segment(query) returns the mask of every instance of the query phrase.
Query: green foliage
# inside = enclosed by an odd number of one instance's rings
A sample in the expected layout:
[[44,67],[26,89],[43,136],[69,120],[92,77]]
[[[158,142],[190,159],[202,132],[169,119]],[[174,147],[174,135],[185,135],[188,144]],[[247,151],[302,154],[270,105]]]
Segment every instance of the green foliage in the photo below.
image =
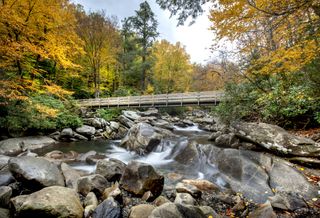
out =
[[98,108],[97,113],[99,116],[100,117],[108,121],[114,120],[116,118],[121,114],[121,109],[99,109]]
[[119,87],[113,94],[114,97],[129,96],[134,96],[141,95],[141,92],[140,92],[136,89],[132,87]]
[[159,108],[159,112],[162,113],[167,113],[172,116],[179,116],[179,117],[183,115],[187,110],[188,112],[188,107],[170,107],[166,108]]
[[274,123],[282,126],[295,128],[313,125],[320,121],[319,117],[320,105],[320,96],[316,94],[317,90],[310,84],[310,81],[306,80],[303,74],[297,73],[296,74],[284,77],[278,75],[272,76],[264,76],[259,78],[255,78],[254,82],[244,82],[240,84],[228,84],[225,89],[225,100],[218,106],[214,110],[224,122],[230,123],[230,122],[242,119],[247,120],[255,120]]
[[76,112],[77,109],[74,102],[72,100],[68,100],[63,102],[55,97],[46,95],[36,95],[25,101],[14,101],[9,104],[1,110],[0,128],[9,130],[7,131],[16,135],[21,135],[25,132],[33,131],[34,132],[46,132],[52,130],[61,129],[66,127],[70,127],[74,128],[82,125],[82,121]]

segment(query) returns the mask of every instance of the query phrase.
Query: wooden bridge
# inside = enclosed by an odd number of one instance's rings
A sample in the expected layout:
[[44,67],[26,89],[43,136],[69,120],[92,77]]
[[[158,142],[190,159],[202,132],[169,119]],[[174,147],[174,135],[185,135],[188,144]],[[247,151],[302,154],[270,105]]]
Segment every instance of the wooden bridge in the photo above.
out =
[[182,93],[166,94],[152,95],[134,96],[118,97],[102,98],[86,99],[78,100],[79,105],[82,107],[109,107],[107,108],[116,107],[175,107],[179,106],[206,105],[217,105],[221,100],[223,96],[223,91],[207,91],[205,92],[196,92]]

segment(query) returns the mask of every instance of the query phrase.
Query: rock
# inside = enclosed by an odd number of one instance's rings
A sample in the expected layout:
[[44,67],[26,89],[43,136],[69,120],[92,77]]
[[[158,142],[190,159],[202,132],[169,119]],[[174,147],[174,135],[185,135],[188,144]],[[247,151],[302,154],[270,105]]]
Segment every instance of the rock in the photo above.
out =
[[121,115],[118,117],[118,121],[125,126],[129,128],[131,128],[134,124],[134,122],[128,118],[123,115]]
[[80,161],[85,162],[86,160],[89,156],[93,156],[97,154],[97,152],[95,151],[91,151],[87,152],[78,156],[77,161]]
[[176,196],[174,203],[178,204],[182,204],[195,205],[196,202],[194,198],[188,193],[177,193]]
[[0,186],[6,186],[16,181],[15,179],[10,171],[8,166],[4,166],[1,170],[0,168]]
[[89,164],[95,165],[93,164],[95,164],[100,160],[104,160],[106,157],[106,155],[104,154],[99,153],[101,154],[97,154],[89,156],[86,158],[86,162]]
[[8,208],[11,196],[12,196],[12,188],[8,186],[0,186],[0,207],[7,208]]
[[16,155],[20,153],[29,149],[30,151],[34,151],[34,150],[43,148],[53,144],[57,142],[53,139],[49,137],[43,136],[32,136],[30,137],[29,137],[12,138],[0,141],[0,154],[9,155]]
[[127,165],[118,160],[114,159],[110,158],[112,159],[104,160],[98,160],[96,168],[96,174],[99,174],[103,176],[109,181],[119,181],[123,173],[126,166]]
[[65,179],[66,186],[70,188],[77,188],[77,181],[81,176],[79,172],[75,170],[71,167],[65,163],[62,163],[61,166],[61,170]]
[[159,120],[155,120],[151,122],[151,125],[154,126],[161,128],[167,129],[172,131],[173,129],[174,131],[174,127],[173,124],[170,123],[164,120],[158,119]]
[[154,205],[159,206],[166,203],[170,202],[171,201],[166,198],[167,197],[162,196],[160,196],[156,198],[153,202]]
[[198,190],[203,191],[209,192],[211,191],[215,191],[219,190],[219,187],[213,183],[207,180],[199,179],[191,180],[193,179],[186,179],[182,180],[182,183],[187,184],[189,184],[195,186]]
[[15,211],[15,217],[56,217],[67,218],[71,217],[78,218],[83,218],[83,208],[80,201],[78,196],[74,190],[68,188],[57,186],[52,186],[43,189],[39,191],[35,192],[30,195],[22,195],[11,199],[12,204]]
[[158,109],[154,108],[150,108],[146,111],[140,112],[137,113],[141,116],[146,117],[155,116],[155,117],[159,116],[159,112]]
[[149,217],[150,218],[165,218],[163,217],[170,218],[206,218],[206,217],[202,211],[197,207],[190,205],[186,205],[170,203],[166,203],[154,209]]
[[11,172],[18,181],[20,181],[33,190],[37,190],[43,187],[54,186],[65,186],[64,178],[61,172],[56,165],[42,158],[33,157],[29,157],[25,156],[26,157],[11,158],[9,162],[9,168]]
[[120,207],[118,203],[112,198],[109,198],[105,200],[100,204],[98,206],[94,211],[92,215],[92,218],[122,218],[121,208]]
[[291,134],[279,127],[274,125],[263,123],[238,123],[233,125],[233,126],[238,137],[248,141],[259,145],[266,149],[282,155],[290,155],[308,157],[320,157],[320,145],[312,140],[310,139],[297,136]]
[[134,151],[140,155],[149,153],[160,143],[163,136],[156,132],[156,130],[150,125],[146,123],[138,123],[131,127],[127,135],[121,142],[120,146],[126,148],[127,150]]
[[133,206],[131,209],[129,216],[129,218],[148,218],[150,214],[151,214],[155,207],[153,205],[145,204],[139,204],[141,205]]
[[215,140],[215,145],[219,147],[221,147],[228,148],[233,147],[234,144],[238,144],[239,143],[239,139],[237,138],[235,134],[231,133],[227,134],[225,134],[218,136]]
[[206,218],[207,217],[222,218],[222,216],[221,216],[215,212],[213,208],[209,206],[201,206],[198,208],[202,211]]
[[113,198],[119,202],[123,201],[122,200],[122,193],[120,189],[119,190],[119,185],[120,184],[116,183],[114,184],[110,187],[105,189],[103,193],[103,197],[101,198],[106,199],[109,197],[112,197]]
[[72,129],[70,128],[66,128],[62,130],[60,134],[60,138],[72,138],[74,135],[74,133]]
[[94,135],[96,131],[94,127],[86,125],[83,125],[83,126],[76,128],[76,132],[82,135],[87,137],[88,138],[92,138]]
[[142,163],[135,161],[131,161],[127,166],[122,177],[120,181],[120,183],[124,189],[136,195],[141,196],[147,191],[151,191],[154,197],[156,197],[160,195],[163,189],[164,181],[164,177],[158,174],[157,173],[152,166],[144,163]]
[[106,179],[103,176],[96,174],[92,175],[86,176],[83,177],[80,177],[77,182],[77,191],[83,195],[85,196],[90,192],[94,192],[97,196],[101,196],[103,193],[105,189],[105,188],[109,186],[109,184]]
[[98,200],[96,196],[93,192],[89,192],[84,201],[84,205],[85,209],[84,210],[84,217],[87,218],[91,217],[91,216],[93,212],[96,208],[98,205]]
[[10,218],[11,216],[10,215],[10,211],[8,209],[0,208],[0,218]]
[[219,136],[223,135],[223,133],[219,131],[218,132],[214,132],[209,136],[208,140],[211,141],[215,141]]
[[67,153],[63,153],[63,152],[58,150],[54,150],[44,155],[44,157],[51,159],[64,161],[65,162],[71,162],[75,161],[78,157],[79,155],[78,153],[74,151],[70,151]]
[[316,169],[320,168],[320,160],[315,158],[299,157],[292,157],[294,158],[289,158],[289,160],[290,162],[298,164],[304,166],[312,168],[318,168]]
[[178,183],[177,183],[175,188],[178,193],[187,193],[191,195],[196,198],[200,198],[202,193],[201,192],[197,187],[191,184],[181,183],[182,182]]
[[185,145],[185,148],[178,148],[181,149],[181,150],[174,159],[176,161],[180,163],[180,164],[187,165],[197,166],[199,163],[199,153],[197,148],[197,144],[194,142],[192,142]]
[[104,129],[108,124],[108,123],[105,119],[101,118],[86,118],[88,119],[84,119],[84,123],[90,126],[92,126],[96,128],[97,129]]
[[134,121],[140,118],[141,117],[137,112],[133,111],[124,111],[126,110],[122,111],[122,114],[129,119],[133,121]]
[[111,121],[110,124],[110,128],[115,131],[119,129],[120,128],[120,124],[117,122]]
[[141,198],[142,201],[150,202],[151,201],[155,198],[154,197],[151,191],[146,191],[148,192],[145,192]]
[[277,216],[273,210],[273,209],[269,201],[267,201],[267,202],[259,206],[256,210],[249,214],[248,218],[261,218],[265,217],[272,218],[276,218]]
[[10,159],[10,157],[9,156],[1,155],[0,156],[0,170],[4,168],[6,166],[7,166]]
[[74,133],[74,134],[73,138],[79,140],[84,141],[88,140],[88,138],[75,132]]
[[304,176],[299,173],[296,169],[290,167],[290,163],[275,157],[273,157],[260,153],[251,151],[231,149],[224,149],[219,153],[217,155],[217,160],[216,164],[222,175],[221,175],[224,180],[229,183],[233,191],[242,193],[247,199],[251,199],[256,203],[263,203],[270,197],[274,196],[272,189],[273,190],[280,191],[286,193],[285,198],[288,198],[287,201],[293,201],[293,198],[300,196],[307,200],[315,197],[317,190],[313,185],[308,182]]
[[38,157],[38,154],[35,153],[30,151],[31,150],[26,150],[28,151],[25,151],[21,153],[18,155],[16,156],[18,157],[27,156],[34,157]]

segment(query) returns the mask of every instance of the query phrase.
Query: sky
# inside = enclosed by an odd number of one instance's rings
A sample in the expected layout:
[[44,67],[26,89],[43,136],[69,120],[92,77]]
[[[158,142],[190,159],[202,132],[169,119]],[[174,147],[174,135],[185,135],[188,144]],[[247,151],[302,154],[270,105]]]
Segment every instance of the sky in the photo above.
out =
[[[177,21],[175,17],[170,17],[170,13],[159,8],[159,7],[155,2],[155,0],[148,0],[149,3],[159,23],[158,29],[160,34],[159,38],[168,40],[172,43],[181,42],[185,47],[187,52],[190,56],[192,62],[201,63],[203,64],[210,60],[212,54],[209,48],[212,44],[213,37],[214,37],[213,33],[209,30],[210,24],[208,17],[208,13],[209,5],[205,6],[207,10],[202,16],[198,17],[196,21],[193,25],[189,26],[187,21],[184,26],[177,27]],[[104,10],[108,17],[114,15],[118,17],[119,21],[129,16],[135,15],[135,10],[139,10],[139,4],[144,0],[73,0],[73,2],[83,5],[86,11]]]

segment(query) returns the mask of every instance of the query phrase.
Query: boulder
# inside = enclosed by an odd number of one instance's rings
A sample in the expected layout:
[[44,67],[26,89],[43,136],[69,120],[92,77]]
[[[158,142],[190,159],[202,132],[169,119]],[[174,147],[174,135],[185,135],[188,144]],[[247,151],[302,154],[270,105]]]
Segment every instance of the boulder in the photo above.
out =
[[60,134],[60,138],[72,138],[74,135],[74,133],[72,129],[70,128],[66,128],[62,130]]
[[308,182],[304,176],[300,174],[297,170],[291,167],[290,163],[281,159],[253,151],[230,149],[224,149],[219,153],[217,155],[216,164],[220,172],[223,179],[230,184],[231,188],[236,192],[242,193],[247,199],[251,199],[256,203],[263,203],[267,201],[269,197],[274,196],[273,190],[275,190],[284,193],[283,197],[286,198],[286,201],[290,202],[297,198],[311,199],[316,196],[317,190],[313,185]]
[[182,147],[177,148],[182,150],[174,157],[174,160],[180,163],[180,164],[187,165],[197,166],[199,163],[200,158],[199,153],[197,146],[198,145],[194,142],[192,142],[185,145],[184,144],[184,148]]
[[53,139],[49,137],[43,136],[31,136],[29,137],[12,138],[0,141],[0,154],[9,155],[16,155],[24,151],[28,150],[33,151],[37,149],[40,149],[53,144],[57,142]]
[[120,124],[117,122],[111,121],[110,124],[110,128],[114,131],[118,130],[120,128]]
[[181,181],[183,182],[181,183],[185,184],[189,184],[196,187],[198,190],[203,191],[210,192],[219,190],[219,187],[215,184],[207,180],[199,179],[191,180],[193,179],[185,179]]
[[122,111],[122,114],[129,119],[133,121],[134,121],[140,118],[141,116],[137,113],[139,112],[131,111],[124,111],[126,110]]
[[139,115],[145,117],[155,116],[155,117],[159,116],[159,112],[158,109],[154,108],[149,108],[148,110],[140,112],[138,112]]
[[119,185],[116,181],[116,183],[112,185],[113,186],[107,188],[104,190],[102,198],[105,199],[109,198],[110,197],[111,197],[118,201],[119,202],[123,201],[122,200],[122,193],[119,187]]
[[120,181],[120,183],[124,189],[136,195],[141,196],[147,191],[151,191],[151,192],[155,198],[156,197],[160,195],[163,189],[164,181],[164,177],[158,174],[151,165],[135,161],[131,161],[127,166],[125,169],[124,173]]
[[74,190],[77,186],[77,180],[81,177],[80,173],[71,167],[67,164],[66,163],[62,163],[61,166],[61,170],[65,179],[66,186],[70,188],[74,188]]
[[141,205],[133,206],[131,209],[129,216],[129,218],[148,218],[149,216],[155,208],[153,205],[145,204],[139,204]]
[[170,202],[170,200],[169,200],[165,197],[160,195],[160,196],[157,197],[153,202],[153,204],[157,206],[161,206],[163,204]]
[[308,157],[320,157],[320,144],[315,142],[310,139],[297,136],[291,134],[286,131],[278,126],[264,123],[243,123],[245,122],[232,125],[238,137],[239,137],[250,142],[252,142],[262,147],[278,154],[285,155],[290,155]]
[[109,184],[106,179],[102,176],[97,174],[93,174],[88,176],[80,177],[77,182],[77,191],[83,195],[85,196],[90,192],[94,192],[97,196],[101,196],[103,193],[105,189],[105,188],[109,186]]
[[98,160],[96,168],[96,174],[99,174],[103,176],[109,181],[119,181],[123,173],[126,166],[127,165],[118,160],[114,159],[110,158],[112,159],[104,160]]
[[161,128],[167,129],[172,131],[173,129],[174,131],[174,125],[170,123],[169,122],[164,120],[158,119],[159,120],[155,120],[151,122],[151,125],[154,126]]
[[8,166],[4,166],[1,170],[0,168],[0,186],[5,186],[10,184],[16,181],[11,172],[10,171]]
[[202,194],[200,190],[195,186],[191,184],[184,183],[178,182],[180,183],[177,183],[175,188],[178,193],[187,193],[191,195],[196,198],[197,198],[201,197],[201,193]]
[[76,218],[83,218],[83,208],[81,204],[80,200],[77,194],[74,190],[64,187],[56,186],[52,186],[43,189],[39,191],[35,192],[30,195],[22,195],[11,199],[12,204],[15,211],[15,217],[56,217],[67,218],[71,217]]
[[0,208],[0,218],[10,218],[11,217],[10,212],[9,210],[4,208]]
[[11,158],[9,162],[9,168],[11,172],[17,180],[23,182],[25,185],[33,190],[39,189],[43,187],[54,186],[65,186],[64,178],[61,172],[55,164],[48,161],[42,158],[33,157],[29,157],[25,156],[26,157]]
[[82,135],[87,137],[88,138],[92,138],[94,135],[96,131],[94,127],[86,125],[83,125],[83,126],[76,128],[76,132]]
[[0,186],[0,207],[7,208],[8,208],[11,196],[12,196],[12,188],[8,186]]
[[215,145],[219,147],[229,148],[232,147],[237,147],[237,144],[239,144],[239,140],[236,136],[235,134],[231,133],[227,134],[223,134],[218,136],[215,140]]
[[159,145],[163,136],[156,131],[150,124],[144,123],[140,123],[133,125],[130,129],[127,135],[121,142],[120,146],[126,148],[127,150],[134,151],[140,155],[149,153],[154,150],[156,146]]
[[88,119],[84,119],[84,123],[87,125],[95,127],[97,129],[104,129],[108,124],[108,123],[105,119],[101,118],[86,118]]
[[195,205],[196,202],[194,198],[188,193],[178,193],[177,192],[176,197],[174,201],[174,203],[179,204]]
[[10,157],[9,156],[1,155],[0,156],[0,170],[4,168],[6,166],[7,166],[10,159]]
[[273,209],[269,201],[267,201],[267,202],[259,206],[256,210],[249,214],[248,218],[260,218],[264,217],[273,218],[277,218],[277,216],[273,210]]
[[92,215],[92,218],[122,218],[122,215],[120,206],[113,198],[109,198],[105,200],[100,204],[98,206],[94,211]]
[[84,208],[85,206],[84,213],[84,217],[87,218],[91,217],[93,212],[96,208],[98,205],[98,200],[96,196],[93,192],[89,192],[84,201]]
[[121,115],[118,117],[118,121],[125,126],[129,128],[131,128],[134,124],[134,122],[128,118],[123,115]]
[[162,217],[171,218],[206,218],[205,214],[197,207],[190,205],[175,204],[170,202],[171,203],[166,203],[154,209],[149,217],[150,218],[164,218]]

